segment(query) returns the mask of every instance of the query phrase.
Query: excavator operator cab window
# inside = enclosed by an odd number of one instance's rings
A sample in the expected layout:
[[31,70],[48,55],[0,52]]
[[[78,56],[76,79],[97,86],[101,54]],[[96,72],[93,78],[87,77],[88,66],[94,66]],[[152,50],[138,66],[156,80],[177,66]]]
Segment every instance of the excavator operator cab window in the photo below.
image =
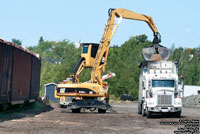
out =
[[96,54],[98,50],[99,44],[93,44],[92,47],[91,53],[91,57],[95,58],[96,56]]
[[88,45],[84,45],[83,48],[82,53],[88,53],[88,48],[89,46]]

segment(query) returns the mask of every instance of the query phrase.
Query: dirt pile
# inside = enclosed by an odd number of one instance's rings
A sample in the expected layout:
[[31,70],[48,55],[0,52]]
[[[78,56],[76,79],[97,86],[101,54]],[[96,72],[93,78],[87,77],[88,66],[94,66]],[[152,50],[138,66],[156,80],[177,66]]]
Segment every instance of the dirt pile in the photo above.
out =
[[190,95],[192,96],[183,97],[182,102],[183,100],[183,105],[184,107],[195,108],[200,108],[200,95]]

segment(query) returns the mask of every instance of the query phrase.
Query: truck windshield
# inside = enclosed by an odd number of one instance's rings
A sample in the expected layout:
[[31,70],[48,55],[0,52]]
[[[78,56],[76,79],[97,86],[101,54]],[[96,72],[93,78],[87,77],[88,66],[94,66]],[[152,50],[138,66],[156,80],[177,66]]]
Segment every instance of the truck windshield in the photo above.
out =
[[152,87],[174,87],[174,80],[152,80]]

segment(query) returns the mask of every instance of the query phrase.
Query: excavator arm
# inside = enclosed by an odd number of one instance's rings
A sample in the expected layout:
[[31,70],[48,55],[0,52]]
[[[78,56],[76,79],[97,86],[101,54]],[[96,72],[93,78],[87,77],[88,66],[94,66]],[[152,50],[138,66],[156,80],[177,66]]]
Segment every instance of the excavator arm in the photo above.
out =
[[85,66],[85,59],[81,57],[80,57],[76,64],[75,65],[71,73],[70,77],[72,78],[72,82],[75,83],[79,83],[79,76],[80,74],[83,70]]
[[[157,44],[161,42],[160,35],[155,25],[151,16],[144,15],[133,12],[125,9],[120,8],[118,9],[110,9],[108,10],[109,18],[106,25],[103,36],[100,42],[99,48],[94,61],[90,58],[82,53],[82,55],[75,66],[71,74],[72,82],[75,83],[79,83],[79,76],[82,71],[85,67],[93,67],[93,69],[91,77],[92,82],[98,82],[99,84],[102,83],[101,77],[103,74],[106,65],[109,47],[110,42],[113,36],[117,29],[120,22],[119,20],[117,24],[114,28],[115,19],[118,18],[121,20],[122,18],[127,19],[143,21],[147,23],[153,32],[154,37],[153,42],[153,44]],[[146,57],[149,55],[145,53],[146,51],[154,52],[153,50],[149,49],[144,52]],[[89,45],[92,43],[87,43],[84,45]],[[89,55],[93,52],[91,52],[87,54]]]
[[91,77],[91,82],[93,83],[97,83],[101,85],[103,85],[103,80],[101,79],[103,74],[105,70],[106,62],[107,64],[107,59],[109,48],[110,42],[119,24],[118,22],[114,29],[115,18],[116,19],[117,18],[123,19],[121,18],[127,19],[143,21],[147,23],[153,32],[154,38],[152,43],[155,44],[157,44],[161,42],[160,35],[153,21],[152,17],[145,15],[140,14],[124,9],[121,8],[117,9],[108,9],[109,17],[107,21],[106,27],[105,27],[103,36],[100,42],[100,44],[97,52],[92,70]]
[[149,26],[153,32],[154,35],[153,44],[157,44],[161,42],[160,35],[155,24],[154,23],[152,17],[150,16],[145,15],[136,13],[128,10],[119,8],[120,9],[109,9],[109,17],[112,13],[113,14],[117,17],[119,17],[117,18],[121,17],[125,19],[137,20],[146,22]]

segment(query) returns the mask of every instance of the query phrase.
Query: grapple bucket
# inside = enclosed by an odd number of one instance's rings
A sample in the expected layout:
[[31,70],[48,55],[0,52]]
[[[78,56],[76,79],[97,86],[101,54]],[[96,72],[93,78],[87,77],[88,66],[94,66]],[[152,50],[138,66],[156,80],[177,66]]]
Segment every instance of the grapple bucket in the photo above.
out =
[[168,60],[168,59],[170,55],[170,51],[169,49],[158,44],[154,44],[153,46],[147,48],[143,48],[142,50],[142,54],[143,58],[147,61],[153,61],[153,58],[155,54],[159,54],[161,58],[161,60]]
[[158,53],[159,53],[163,61],[164,60],[168,60],[168,59],[170,55],[170,50],[168,48],[164,47],[159,47],[158,49]]

